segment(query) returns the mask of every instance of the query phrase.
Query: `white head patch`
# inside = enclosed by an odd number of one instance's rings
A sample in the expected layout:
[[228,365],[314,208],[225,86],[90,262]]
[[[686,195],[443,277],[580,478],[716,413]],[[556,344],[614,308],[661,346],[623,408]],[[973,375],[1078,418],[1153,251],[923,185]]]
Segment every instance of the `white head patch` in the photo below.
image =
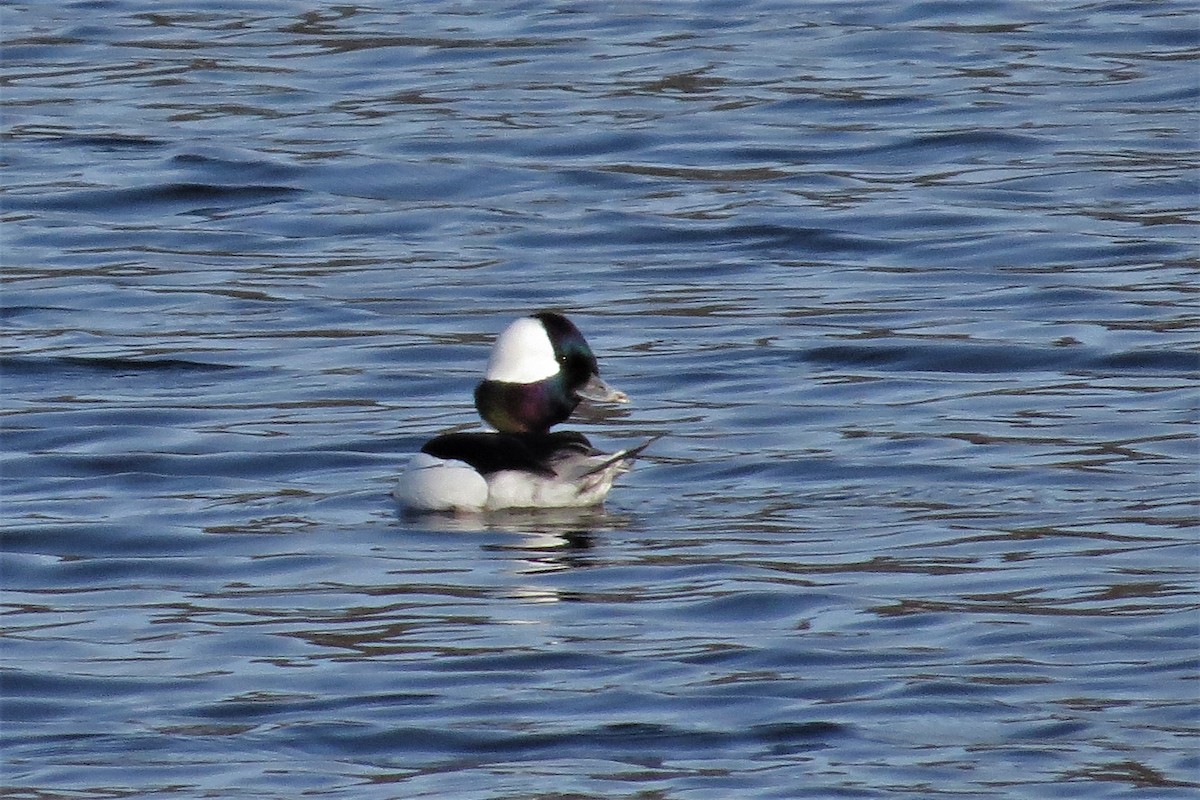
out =
[[505,329],[496,340],[486,370],[485,379],[513,383],[534,383],[558,373],[559,368],[550,339],[540,320],[527,317],[516,320]]

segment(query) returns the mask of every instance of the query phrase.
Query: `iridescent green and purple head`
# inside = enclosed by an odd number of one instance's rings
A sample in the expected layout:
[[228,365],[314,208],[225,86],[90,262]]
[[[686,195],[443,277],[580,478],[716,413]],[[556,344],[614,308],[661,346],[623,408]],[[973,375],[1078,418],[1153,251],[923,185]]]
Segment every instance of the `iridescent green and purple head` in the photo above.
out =
[[475,390],[476,407],[483,419],[502,433],[545,433],[555,424],[565,421],[583,399],[607,402],[625,402],[628,398],[625,394],[609,386],[600,378],[596,359],[579,329],[564,316],[554,312],[542,312],[514,321],[497,339],[483,380]]

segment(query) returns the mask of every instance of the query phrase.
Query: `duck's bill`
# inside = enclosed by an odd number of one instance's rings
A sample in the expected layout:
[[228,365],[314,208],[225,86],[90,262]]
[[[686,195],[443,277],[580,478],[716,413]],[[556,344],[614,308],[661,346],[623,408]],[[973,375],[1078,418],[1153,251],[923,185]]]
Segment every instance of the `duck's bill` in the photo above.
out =
[[590,401],[619,403],[628,402],[629,398],[625,393],[610,386],[597,375],[593,374],[587,382],[576,391],[579,396]]

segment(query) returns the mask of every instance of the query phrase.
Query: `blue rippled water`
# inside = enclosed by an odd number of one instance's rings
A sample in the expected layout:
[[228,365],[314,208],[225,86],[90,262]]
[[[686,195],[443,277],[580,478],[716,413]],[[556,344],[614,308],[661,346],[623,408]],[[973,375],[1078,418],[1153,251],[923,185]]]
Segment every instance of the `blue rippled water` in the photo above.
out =
[[[2,282],[3,602],[0,619],[0,740],[5,797],[657,798],[1192,798],[1200,786],[1197,744],[1200,316],[1197,312],[1200,36],[1195,3],[844,2],[532,3],[307,6],[289,1],[208,3],[201,11],[137,0],[17,2],[0,5]],[[494,335],[515,316],[544,307],[570,312],[598,351],[605,377],[634,398],[622,409],[586,409],[577,426],[608,449],[664,434],[600,510],[468,520],[405,518],[388,496],[403,460],[433,433],[477,424],[470,397]]]

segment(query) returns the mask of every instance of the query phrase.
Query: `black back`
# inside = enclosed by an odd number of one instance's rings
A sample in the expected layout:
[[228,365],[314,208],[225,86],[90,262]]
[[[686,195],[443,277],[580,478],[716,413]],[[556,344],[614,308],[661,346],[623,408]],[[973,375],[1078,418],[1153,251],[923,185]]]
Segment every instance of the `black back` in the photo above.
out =
[[588,439],[581,433],[570,431],[549,433],[495,433],[475,432],[446,434],[433,438],[422,447],[421,451],[437,458],[464,461],[483,475],[504,470],[520,470],[548,476],[554,475],[553,463],[558,458],[570,452],[586,454],[595,452]]

